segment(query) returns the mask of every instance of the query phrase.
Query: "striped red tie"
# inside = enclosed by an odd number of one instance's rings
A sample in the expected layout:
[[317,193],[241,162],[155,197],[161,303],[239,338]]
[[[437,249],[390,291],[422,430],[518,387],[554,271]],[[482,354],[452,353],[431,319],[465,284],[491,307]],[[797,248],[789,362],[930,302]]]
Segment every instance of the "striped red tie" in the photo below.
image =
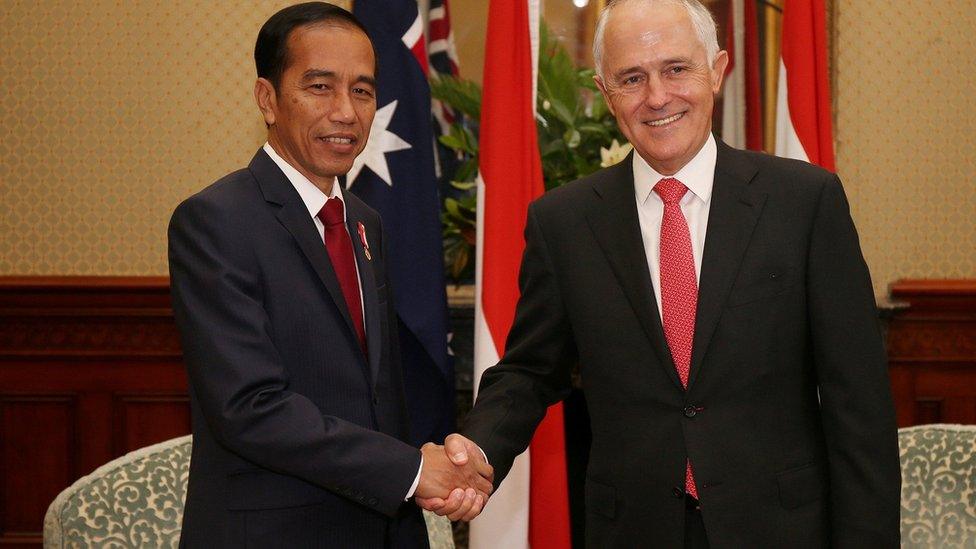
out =
[[[665,336],[676,368],[683,387],[687,389],[695,324],[698,288],[694,259],[688,225],[679,204],[688,188],[675,178],[663,178],[655,185],[654,190],[664,202],[664,211],[661,228],[660,243],[660,274],[661,304]],[[687,461],[685,486],[686,492],[697,499],[698,495],[690,461]]]

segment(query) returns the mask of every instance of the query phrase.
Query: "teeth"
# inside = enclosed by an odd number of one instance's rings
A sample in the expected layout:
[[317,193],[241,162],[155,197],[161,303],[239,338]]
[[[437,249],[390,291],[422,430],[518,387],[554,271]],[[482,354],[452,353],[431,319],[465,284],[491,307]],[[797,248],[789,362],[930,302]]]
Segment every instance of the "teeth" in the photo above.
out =
[[648,122],[649,125],[654,126],[663,126],[679,119],[683,116],[683,113],[679,113],[670,117],[654,121]]
[[342,144],[351,144],[352,140],[351,138],[331,137],[325,137],[324,140],[331,143]]

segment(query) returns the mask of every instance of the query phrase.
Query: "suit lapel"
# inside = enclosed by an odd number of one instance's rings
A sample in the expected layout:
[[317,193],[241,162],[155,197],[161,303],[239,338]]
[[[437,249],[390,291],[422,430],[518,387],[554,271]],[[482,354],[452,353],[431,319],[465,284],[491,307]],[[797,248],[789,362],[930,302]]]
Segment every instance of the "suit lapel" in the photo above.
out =
[[[363,225],[367,244],[372,231],[368,230],[364,214],[363,204],[349,191],[345,191],[343,195],[346,199],[347,209],[347,224],[352,240],[352,244],[359,270],[365,317],[364,321],[367,341],[368,357],[372,382],[374,386],[378,377],[382,346],[380,323],[380,312],[377,293],[375,289],[377,287],[372,259],[367,259],[363,239],[359,232],[359,224]],[[396,327],[390,327],[391,333],[395,333]]]
[[681,383],[668,350],[652,285],[641,233],[633,184],[632,155],[606,171],[605,176],[592,185],[599,198],[587,213],[587,220],[596,239],[608,260],[614,273],[658,356],[659,362],[677,387],[681,389]]
[[767,196],[748,187],[757,170],[744,154],[731,148],[717,140],[718,153],[701,268],[689,383],[689,387],[693,384],[701,370],[703,359],[740,266],[743,255],[748,245]]
[[358,341],[344,296],[324,244],[306,207],[299,194],[274,162],[263,150],[259,150],[250,163],[249,168],[259,185],[266,201],[280,206],[276,213],[277,219],[292,236],[336,305],[347,327],[347,335],[358,348]]

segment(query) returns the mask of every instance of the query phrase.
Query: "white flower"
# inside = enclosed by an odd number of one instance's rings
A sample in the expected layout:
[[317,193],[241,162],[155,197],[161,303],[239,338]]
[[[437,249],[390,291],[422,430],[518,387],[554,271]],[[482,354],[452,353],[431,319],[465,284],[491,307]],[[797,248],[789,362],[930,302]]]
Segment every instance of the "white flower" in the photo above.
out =
[[625,159],[633,148],[633,147],[628,141],[621,145],[614,138],[609,149],[601,147],[600,149],[601,161],[601,167],[609,167]]

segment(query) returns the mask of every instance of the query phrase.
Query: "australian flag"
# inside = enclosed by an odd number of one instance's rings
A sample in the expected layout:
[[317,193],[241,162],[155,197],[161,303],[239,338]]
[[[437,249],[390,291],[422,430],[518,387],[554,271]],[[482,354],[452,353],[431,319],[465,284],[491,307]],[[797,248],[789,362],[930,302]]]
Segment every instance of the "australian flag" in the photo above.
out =
[[346,186],[381,214],[400,332],[400,345],[413,442],[418,445],[428,441],[439,441],[455,430],[454,369],[448,355],[448,320],[437,178],[435,174],[430,92],[427,80],[427,61],[422,20],[419,15],[416,0],[355,0],[354,13],[367,29],[377,55],[377,109],[366,148],[356,160],[346,179]]

